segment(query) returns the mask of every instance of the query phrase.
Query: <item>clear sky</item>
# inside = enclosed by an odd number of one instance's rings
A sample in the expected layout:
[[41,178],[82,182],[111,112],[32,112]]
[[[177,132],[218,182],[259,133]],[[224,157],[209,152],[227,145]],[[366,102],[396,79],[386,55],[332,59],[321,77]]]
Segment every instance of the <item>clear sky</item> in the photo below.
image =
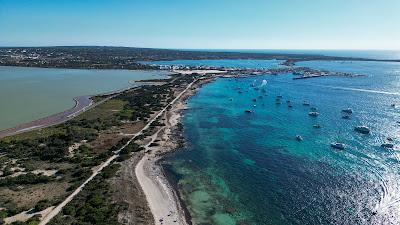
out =
[[400,49],[400,0],[0,0],[0,46],[37,46],[60,45],[102,45],[171,48],[242,49]]

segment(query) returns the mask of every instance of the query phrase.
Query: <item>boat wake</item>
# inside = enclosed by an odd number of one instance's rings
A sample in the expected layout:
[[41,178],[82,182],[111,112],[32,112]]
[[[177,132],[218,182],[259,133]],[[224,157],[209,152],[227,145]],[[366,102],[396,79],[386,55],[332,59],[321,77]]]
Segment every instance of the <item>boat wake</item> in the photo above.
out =
[[383,175],[376,166],[369,162],[365,159],[361,159],[366,163],[371,167],[369,167],[372,175],[373,174],[377,177],[379,181],[379,185],[381,189],[380,197],[379,201],[374,208],[374,213],[379,213],[384,214],[389,213],[389,210],[394,207],[398,207],[400,202],[400,198],[399,194],[398,185],[394,182],[396,181],[396,177],[392,174],[387,174]]
[[367,89],[354,88],[346,87],[333,86],[325,85],[314,85],[312,86],[317,86],[327,88],[329,88],[337,90],[342,90],[353,91],[362,92],[373,93],[380,94],[391,95],[395,95],[400,96],[400,93],[396,92],[391,92],[375,90]]
[[[398,92],[391,92],[378,90],[366,89],[359,88],[345,87],[338,86],[324,85],[315,84],[307,83],[302,83],[298,85],[305,86],[312,86],[317,87],[328,88],[336,90],[342,90],[349,91],[362,92],[380,94],[389,95],[393,95],[400,96],[400,93]],[[279,81],[275,81],[274,82],[281,83],[294,84],[291,82]]]

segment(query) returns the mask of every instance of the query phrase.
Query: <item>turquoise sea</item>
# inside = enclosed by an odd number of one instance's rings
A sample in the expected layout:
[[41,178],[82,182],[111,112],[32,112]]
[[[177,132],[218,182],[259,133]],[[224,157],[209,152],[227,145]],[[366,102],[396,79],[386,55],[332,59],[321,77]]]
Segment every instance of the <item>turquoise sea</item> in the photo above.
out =
[[40,68],[10,67],[0,66],[0,130],[12,127],[24,123],[60,112],[70,108],[75,105],[73,98],[78,96],[89,95],[104,93],[130,87],[129,81],[133,80],[148,79],[155,79],[165,77],[166,73],[158,71],[139,71],[117,70],[95,70],[73,69],[54,69]]
[[[220,225],[241,224],[375,224],[400,224],[400,63],[364,62],[325,62],[311,61],[297,64],[304,66],[365,74],[361,77],[327,77],[292,81],[293,74],[268,75],[244,78],[221,78],[202,87],[199,92],[188,100],[189,109],[185,111],[183,120],[184,132],[187,146],[166,158],[163,165],[172,182],[177,186],[181,197],[196,224],[216,224]],[[354,132],[354,126],[365,125],[372,129],[368,136]],[[346,146],[345,150],[333,150],[329,144],[336,141],[343,142]],[[354,110],[349,119],[343,119],[341,110],[349,107]],[[308,115],[311,107],[316,107],[320,114],[317,118]],[[384,143],[393,143],[395,148],[389,150],[380,146]],[[282,105],[275,104],[277,95],[283,95]],[[269,63],[262,64],[247,62],[261,67],[269,66]],[[297,141],[295,135],[301,135],[304,141]],[[186,61],[174,61],[173,64],[184,64]],[[310,102],[311,106],[302,105],[304,100]],[[321,128],[313,128],[314,124],[320,124]],[[202,65],[210,62],[197,61]],[[293,107],[288,107],[287,99]],[[248,109],[254,113],[244,113]],[[231,60],[227,66],[233,66]]]

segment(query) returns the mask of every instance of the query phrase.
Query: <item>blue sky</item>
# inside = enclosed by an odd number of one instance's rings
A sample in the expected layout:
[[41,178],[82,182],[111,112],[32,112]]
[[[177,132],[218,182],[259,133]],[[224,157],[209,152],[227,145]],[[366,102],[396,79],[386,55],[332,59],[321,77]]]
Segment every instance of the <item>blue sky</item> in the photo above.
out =
[[0,46],[36,46],[59,45],[102,45],[170,48],[241,49],[400,49],[400,0],[229,0],[0,0]]

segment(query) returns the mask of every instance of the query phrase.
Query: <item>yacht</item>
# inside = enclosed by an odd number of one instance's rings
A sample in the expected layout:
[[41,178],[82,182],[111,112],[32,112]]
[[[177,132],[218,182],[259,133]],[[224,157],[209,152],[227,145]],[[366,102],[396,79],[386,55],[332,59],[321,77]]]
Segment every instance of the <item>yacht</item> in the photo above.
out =
[[309,111],[308,115],[313,116],[315,117],[319,115],[319,113],[314,111],[310,112]]
[[353,113],[352,109],[350,108],[346,108],[348,109],[343,109],[342,112],[351,114],[352,113]]
[[345,149],[345,145],[343,143],[337,142],[333,142],[332,144],[331,142],[331,147],[335,149],[344,150]]
[[365,134],[369,134],[370,132],[370,128],[366,126],[356,126],[354,130],[360,133]]

